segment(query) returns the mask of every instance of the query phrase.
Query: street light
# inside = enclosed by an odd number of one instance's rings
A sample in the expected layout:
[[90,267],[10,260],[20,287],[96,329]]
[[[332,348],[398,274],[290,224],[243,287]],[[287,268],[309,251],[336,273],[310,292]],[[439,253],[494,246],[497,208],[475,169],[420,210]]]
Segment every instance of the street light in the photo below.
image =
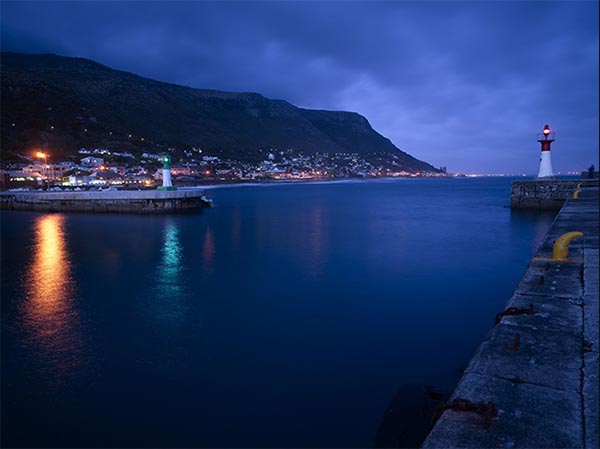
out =
[[48,168],[47,159],[48,155],[45,153],[41,152],[37,152],[36,157],[45,159],[44,160],[44,166],[46,173],[45,173],[47,184],[47,191],[49,191],[50,183],[49,185]]

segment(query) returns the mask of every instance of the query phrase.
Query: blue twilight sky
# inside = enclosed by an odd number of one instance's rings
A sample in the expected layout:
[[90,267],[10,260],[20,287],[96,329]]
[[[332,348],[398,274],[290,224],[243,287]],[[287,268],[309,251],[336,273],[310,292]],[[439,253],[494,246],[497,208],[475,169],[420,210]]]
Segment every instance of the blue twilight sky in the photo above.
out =
[[145,2],[63,2],[1,1],[1,45],[4,50],[86,57],[109,66],[159,80],[201,88],[258,92],[270,98],[284,99],[301,107],[357,111],[367,117],[375,129],[392,140],[399,148],[437,166],[444,165],[454,172],[505,173],[537,173],[539,150],[535,137],[546,122],[558,133],[552,152],[555,171],[581,170],[598,163],[599,120],[598,73],[598,1],[532,2],[479,1],[473,2],[316,2]]

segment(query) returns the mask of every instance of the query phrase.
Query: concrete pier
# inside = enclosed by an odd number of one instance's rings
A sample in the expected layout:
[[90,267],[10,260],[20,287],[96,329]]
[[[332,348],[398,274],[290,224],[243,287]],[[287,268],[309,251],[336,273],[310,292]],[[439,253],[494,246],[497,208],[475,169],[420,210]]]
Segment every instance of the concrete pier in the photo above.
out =
[[[598,342],[599,194],[598,188],[583,188],[578,199],[569,198],[560,211],[512,297],[508,301],[505,314],[497,317],[495,324],[469,364],[447,405],[439,411],[440,417],[423,444],[422,448],[598,448]],[[568,231],[581,231],[585,235],[571,242],[568,262],[552,262],[553,241]]]
[[547,210],[560,210],[568,196],[579,186],[583,188],[594,187],[600,186],[598,180],[584,179],[575,180],[553,179],[534,179],[525,181],[513,181],[511,184],[511,191],[510,195],[511,203],[511,208],[518,209]]
[[210,201],[204,197],[202,192],[198,190],[186,190],[164,191],[149,190],[143,191],[109,190],[105,191],[50,192],[0,192],[0,208],[7,210],[25,210],[47,212],[134,213],[168,213],[198,210],[202,207],[210,205]]

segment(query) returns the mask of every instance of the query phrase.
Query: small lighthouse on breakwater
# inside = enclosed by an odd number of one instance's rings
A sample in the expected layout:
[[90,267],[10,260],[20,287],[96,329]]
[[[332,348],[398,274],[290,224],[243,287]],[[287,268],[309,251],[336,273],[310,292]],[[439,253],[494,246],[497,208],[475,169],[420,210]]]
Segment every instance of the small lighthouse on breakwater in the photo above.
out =
[[551,148],[551,144],[555,139],[555,133],[551,131],[551,130],[548,124],[546,124],[542,132],[537,134],[537,141],[541,143],[541,147],[540,166],[537,178],[545,178],[554,176],[551,160],[551,156],[550,152]]
[[171,171],[170,167],[171,159],[169,155],[163,155],[160,160],[163,162],[162,177],[162,186],[156,190],[176,190],[177,188],[172,185]]

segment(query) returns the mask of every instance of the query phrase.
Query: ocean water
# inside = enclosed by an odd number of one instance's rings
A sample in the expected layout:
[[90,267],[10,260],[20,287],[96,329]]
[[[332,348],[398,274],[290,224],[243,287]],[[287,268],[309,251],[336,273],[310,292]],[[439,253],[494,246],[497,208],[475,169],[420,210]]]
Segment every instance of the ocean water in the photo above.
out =
[[510,211],[508,178],[470,178],[462,179],[408,179],[266,186],[241,186],[208,190],[216,205],[200,213],[171,216],[61,214],[1,212],[2,445],[54,447],[372,447],[383,414],[394,395],[401,402],[410,385],[431,385],[449,392],[507,301],[552,221],[554,214]]

